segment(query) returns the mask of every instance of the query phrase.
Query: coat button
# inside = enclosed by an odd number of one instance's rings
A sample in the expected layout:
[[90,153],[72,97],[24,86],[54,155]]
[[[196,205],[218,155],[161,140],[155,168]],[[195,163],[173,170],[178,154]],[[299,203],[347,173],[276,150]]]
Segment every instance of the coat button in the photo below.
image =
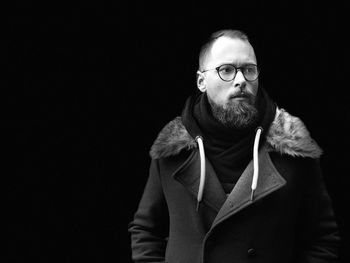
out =
[[256,255],[256,252],[254,248],[249,248],[247,252],[247,255],[250,257],[252,257]]

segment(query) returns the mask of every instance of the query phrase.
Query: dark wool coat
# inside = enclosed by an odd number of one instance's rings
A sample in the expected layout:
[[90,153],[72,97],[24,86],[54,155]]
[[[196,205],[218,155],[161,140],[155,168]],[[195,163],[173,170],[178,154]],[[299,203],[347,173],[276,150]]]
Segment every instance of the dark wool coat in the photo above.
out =
[[277,109],[275,118],[267,135],[266,142],[259,151],[259,175],[258,184],[253,201],[251,199],[251,185],[253,173],[253,163],[249,163],[231,193],[227,197],[209,161],[206,160],[206,179],[202,203],[196,211],[200,172],[200,161],[198,149],[194,140],[187,132],[179,117],[170,122],[160,133],[151,150],[152,159],[149,178],[139,205],[133,220],[129,225],[131,236],[133,261],[139,262],[198,263],[202,262],[229,263],[257,262],[264,263],[315,263],[336,262],[339,237],[330,199],[321,176],[318,160],[322,151],[310,136],[303,123],[297,118],[290,115],[282,109]]

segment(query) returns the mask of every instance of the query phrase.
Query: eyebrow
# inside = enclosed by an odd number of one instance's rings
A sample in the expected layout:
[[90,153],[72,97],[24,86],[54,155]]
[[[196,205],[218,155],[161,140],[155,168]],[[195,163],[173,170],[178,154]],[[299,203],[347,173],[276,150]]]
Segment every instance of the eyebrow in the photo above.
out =
[[225,63],[221,63],[217,66],[228,65],[232,65],[236,67],[240,67],[250,65],[254,65],[258,66],[257,65],[256,63],[238,63],[240,64],[233,63],[227,62],[229,63],[223,62]]

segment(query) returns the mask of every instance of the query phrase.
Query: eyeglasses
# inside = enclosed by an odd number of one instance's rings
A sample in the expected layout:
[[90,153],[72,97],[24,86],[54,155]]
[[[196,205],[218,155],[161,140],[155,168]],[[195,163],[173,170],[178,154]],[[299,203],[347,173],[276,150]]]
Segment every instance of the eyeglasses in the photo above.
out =
[[202,71],[202,73],[212,70],[216,70],[219,76],[222,80],[227,82],[232,81],[235,77],[237,73],[238,70],[240,70],[247,81],[253,81],[257,79],[259,74],[259,70],[256,64],[246,64],[240,67],[235,67],[234,65],[230,64],[224,64],[220,66],[213,69],[210,69]]

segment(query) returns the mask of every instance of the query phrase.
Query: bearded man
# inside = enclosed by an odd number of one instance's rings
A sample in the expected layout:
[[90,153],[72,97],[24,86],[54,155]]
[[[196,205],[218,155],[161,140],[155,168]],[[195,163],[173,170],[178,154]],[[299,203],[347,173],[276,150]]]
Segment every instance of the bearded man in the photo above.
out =
[[296,263],[306,262],[310,263],[333,262],[337,260],[340,239],[331,201],[321,174],[319,161],[322,151],[310,135],[303,122],[277,106],[259,84],[259,70],[254,50],[246,34],[238,30],[222,30],[212,34],[208,42],[201,48],[197,78],[198,93],[188,98],[181,115],[167,124],[159,134],[150,151],[151,161],[149,177],[137,210],[130,225],[132,257],[135,262],[163,262],[173,263],[229,262]]

